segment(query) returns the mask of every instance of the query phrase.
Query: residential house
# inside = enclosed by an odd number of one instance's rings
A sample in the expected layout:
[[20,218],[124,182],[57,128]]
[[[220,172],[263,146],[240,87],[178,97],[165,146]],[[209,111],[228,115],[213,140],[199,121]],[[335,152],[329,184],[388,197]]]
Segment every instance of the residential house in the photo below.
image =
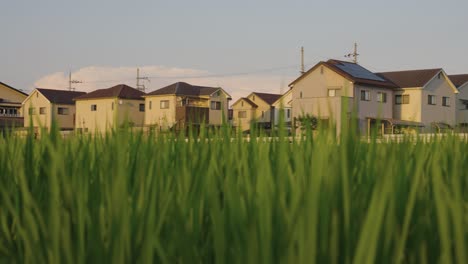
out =
[[443,69],[427,69],[423,70],[415,70],[379,73],[377,74],[398,86],[394,93],[393,115],[395,119],[410,121],[420,123],[424,126],[422,132],[437,132],[442,128],[453,127],[456,123],[456,95],[458,91],[446,74]]
[[120,127],[125,125],[142,127],[144,123],[145,109],[145,102],[143,97],[145,93],[124,84],[120,84],[110,88],[97,90],[80,96],[75,98],[76,106],[76,116],[75,125],[77,132],[89,132],[93,133],[98,132],[104,133],[112,129]]
[[321,61],[291,83],[292,93],[292,115],[294,123],[302,117],[309,115],[313,116],[319,119],[323,124],[327,123],[336,126],[336,130],[339,135],[342,124],[349,124],[353,116],[357,119],[357,123],[360,130],[363,134],[368,133],[371,126],[376,124],[376,120],[386,119],[393,120],[393,90],[397,86],[387,80],[375,74],[358,64],[344,61],[335,60]]
[[27,94],[4,83],[0,82],[0,129],[3,129],[13,127],[23,127],[24,123],[20,113],[21,105],[22,101],[27,98]]
[[277,94],[263,93],[253,92],[246,97],[238,99],[232,106],[233,112],[233,125],[240,128],[243,131],[247,131],[251,129],[251,124],[254,123],[263,128],[267,129],[271,128],[274,121],[274,114],[275,112],[273,104],[283,95]]
[[146,105],[145,125],[165,130],[172,128],[177,129],[181,129],[190,125],[200,125],[202,124],[215,126],[219,126],[228,120],[228,108],[231,97],[226,91],[219,87],[209,87],[193,85],[183,82],[178,82],[154,91],[144,96]]
[[448,75],[453,84],[457,87],[458,91],[457,98],[455,105],[456,109],[456,121],[457,125],[464,127],[468,127],[468,74],[462,74],[458,75]]
[[22,111],[24,118],[24,126],[29,127],[50,129],[53,121],[54,121],[60,130],[73,130],[75,122],[75,104],[73,99],[86,93],[82,92],[74,91],[36,88],[22,103]]
[[[278,126],[280,121],[281,120],[288,126],[292,125],[291,124],[292,116],[292,89],[290,89],[282,95],[279,99],[275,101],[272,105],[274,108],[274,126]],[[279,116],[283,115],[282,120]]]

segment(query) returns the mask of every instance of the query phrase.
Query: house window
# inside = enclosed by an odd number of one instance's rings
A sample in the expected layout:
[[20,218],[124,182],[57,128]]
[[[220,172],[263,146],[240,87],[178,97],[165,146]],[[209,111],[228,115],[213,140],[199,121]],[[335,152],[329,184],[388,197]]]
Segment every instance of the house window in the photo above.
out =
[[449,107],[450,105],[450,97],[442,97],[442,105],[445,106]]
[[169,107],[169,100],[161,100],[160,103],[160,109],[168,109]]
[[409,104],[410,99],[409,95],[395,95],[395,104],[399,105],[400,104]]
[[69,108],[62,107],[58,107],[57,112],[58,115],[68,115],[69,113]]
[[428,95],[428,104],[431,105],[436,105],[436,96],[434,95]]
[[370,91],[365,90],[361,90],[361,101],[370,101]]
[[339,90],[337,89],[328,89],[328,97],[335,97],[339,95]]
[[253,101],[255,101],[255,94],[252,98]]
[[239,111],[238,114],[238,118],[246,118],[246,111]]
[[40,107],[39,110],[39,114],[41,115],[45,115],[46,113],[46,107]]
[[324,71],[324,67],[322,66],[321,65],[320,72],[323,76]]
[[151,111],[152,107],[152,101],[149,101],[149,108]]
[[216,101],[212,101],[211,104],[211,110],[221,110],[221,102]]
[[387,93],[382,92],[378,92],[377,95],[377,102],[386,103],[387,101]]
[[287,109],[286,111],[286,115],[289,120],[290,117],[290,109]]
[[92,104],[91,107],[91,111],[97,111],[97,105],[96,104]]
[[300,94],[300,98],[303,98],[303,94],[301,90]]
[[139,103],[139,111],[141,112],[145,112],[145,104],[141,103],[140,105]]
[[242,100],[241,102],[241,106],[243,107],[244,106],[244,102]]
[[33,107],[29,108],[29,115],[35,115],[35,111],[36,113],[35,108],[31,108]]

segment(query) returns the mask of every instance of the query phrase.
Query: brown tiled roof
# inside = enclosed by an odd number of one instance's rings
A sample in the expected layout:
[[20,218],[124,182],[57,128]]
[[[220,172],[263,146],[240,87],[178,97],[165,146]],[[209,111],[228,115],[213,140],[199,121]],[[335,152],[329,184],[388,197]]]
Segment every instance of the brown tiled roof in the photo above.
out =
[[22,91],[12,87],[12,86],[6,84],[2,82],[0,82],[0,85],[2,85],[17,92],[22,94],[27,97],[28,95]]
[[416,70],[402,71],[390,72],[376,73],[380,76],[396,84],[399,88],[422,87],[428,83],[434,76],[442,70],[441,68],[437,69],[430,69]]
[[322,61],[317,64],[305,73],[292,82],[289,86],[293,85],[303,78],[316,69],[320,66],[326,66],[337,73],[346,78],[352,81],[356,84],[388,88],[398,88],[395,84],[381,77],[358,64],[346,61],[336,60],[331,59],[326,62]]
[[131,87],[124,84],[120,84],[109,88],[96,90],[87,94],[78,97],[74,99],[76,100],[91,99],[106,98],[117,98],[126,99],[143,100],[143,95],[145,95],[145,93],[136,89]]
[[270,105],[271,105],[283,95],[279,94],[275,94],[263,93],[253,92],[253,94],[254,94],[263,100]]
[[220,88],[200,86],[193,85],[183,82],[178,82],[146,94],[149,96],[154,95],[175,95],[198,96],[204,96],[202,95],[208,96],[219,90],[220,90]]
[[41,88],[39,88],[35,89],[38,91],[48,99],[51,103],[60,104],[74,104],[74,103],[73,99],[79,96],[86,94],[85,92],[62,90],[47,89]]
[[466,83],[468,83],[468,74],[460,74],[458,75],[450,75],[448,76],[449,78],[456,87],[458,88]]

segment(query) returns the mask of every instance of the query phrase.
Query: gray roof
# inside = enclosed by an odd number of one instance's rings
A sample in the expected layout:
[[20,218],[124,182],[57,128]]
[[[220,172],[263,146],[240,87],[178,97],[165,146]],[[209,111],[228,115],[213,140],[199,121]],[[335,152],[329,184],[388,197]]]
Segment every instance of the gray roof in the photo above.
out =
[[149,96],[154,95],[174,95],[197,96],[204,96],[202,95],[208,96],[221,89],[222,88],[209,87],[192,85],[184,82],[178,82],[146,94]]

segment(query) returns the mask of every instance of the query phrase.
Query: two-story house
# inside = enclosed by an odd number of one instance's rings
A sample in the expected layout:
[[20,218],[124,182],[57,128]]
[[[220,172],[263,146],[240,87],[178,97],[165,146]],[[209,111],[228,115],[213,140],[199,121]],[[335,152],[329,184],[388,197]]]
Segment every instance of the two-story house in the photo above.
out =
[[177,130],[192,125],[200,125],[202,124],[215,126],[219,126],[228,120],[228,107],[231,96],[220,87],[209,87],[193,85],[183,82],[178,82],[149,93],[144,96],[146,107],[145,121],[144,122],[146,126],[155,127],[159,129],[166,130],[172,128]]
[[273,105],[282,95],[278,94],[252,92],[252,93],[245,97],[239,99],[232,105],[233,115],[233,126],[238,127],[243,131],[247,131],[251,129],[251,124],[254,123],[258,126],[269,130],[274,122],[275,109]]
[[73,130],[75,122],[75,104],[73,99],[77,97],[85,94],[85,92],[36,88],[22,103],[22,111],[24,118],[24,126],[26,127],[43,128],[49,130],[54,122],[60,130]]
[[458,91],[446,74],[443,69],[426,69],[422,70],[414,70],[378,73],[377,74],[398,86],[394,93],[393,114],[394,118],[407,121],[420,122],[423,126],[422,132],[436,132],[442,128],[453,127],[456,123],[456,95]]
[[0,82],[0,129],[8,128],[13,127],[23,127],[23,119],[20,112],[21,107],[21,103],[26,99],[28,95],[23,92],[12,87],[4,83]]
[[76,106],[76,112],[75,127],[78,132],[86,133],[87,132],[106,132],[124,125],[142,127],[144,123],[145,107],[145,102],[143,97],[145,93],[124,84],[120,84],[110,88],[97,90],[75,98]]
[[456,121],[457,125],[467,128],[468,126],[468,74],[462,74],[458,75],[448,75],[453,84],[457,87],[458,91],[456,103],[455,105],[456,109]]
[[328,123],[335,126],[338,135],[341,131],[342,124],[348,124],[352,120],[356,119],[360,131],[364,134],[369,133],[371,126],[377,122],[374,121],[384,119],[389,120],[393,120],[393,91],[396,86],[391,82],[377,75],[358,64],[350,62],[335,60],[321,61],[295,80],[289,85],[292,89],[292,116],[295,121],[299,120],[303,117],[309,115],[316,117],[323,123]]

